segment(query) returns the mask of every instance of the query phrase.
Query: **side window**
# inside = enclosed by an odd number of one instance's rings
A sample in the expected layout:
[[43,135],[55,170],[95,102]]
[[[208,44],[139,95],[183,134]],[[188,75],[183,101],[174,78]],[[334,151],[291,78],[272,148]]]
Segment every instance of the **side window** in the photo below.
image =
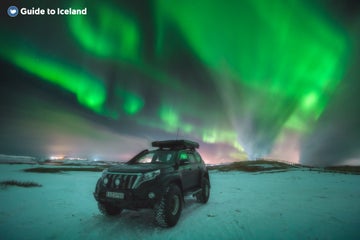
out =
[[189,152],[187,152],[183,151],[185,152],[180,152],[179,157],[180,162],[196,163],[198,163],[198,161],[196,157],[193,153]]
[[157,154],[157,158],[152,161],[155,162],[160,162],[164,163],[166,162],[170,162],[172,158],[172,153],[166,152],[158,152]]
[[170,162],[172,158],[172,154],[168,153],[166,157],[166,162]]
[[200,157],[199,153],[195,152],[195,158],[197,163],[201,163],[202,162],[201,155]]
[[182,162],[189,161],[188,156],[186,152],[180,152],[179,154],[179,158],[180,162]]
[[194,155],[192,153],[188,153],[188,155],[190,163],[196,163],[197,162]]

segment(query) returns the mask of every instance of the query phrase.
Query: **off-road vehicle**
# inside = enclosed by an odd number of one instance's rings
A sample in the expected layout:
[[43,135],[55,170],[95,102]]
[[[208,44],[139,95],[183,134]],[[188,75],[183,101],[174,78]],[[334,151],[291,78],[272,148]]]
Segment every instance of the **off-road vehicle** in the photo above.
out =
[[210,183],[209,174],[205,164],[199,153],[195,149],[200,147],[198,143],[186,140],[168,140],[166,141],[158,141],[152,142],[153,150],[144,150],[138,154],[126,163],[117,165],[105,170],[97,183],[94,196],[97,201],[100,212],[106,215],[117,215],[121,213],[123,209],[130,209],[134,210],[142,208],[153,208],[154,212],[154,216],[157,224],[163,227],[170,227],[175,225],[180,217],[184,201],[184,196],[189,195],[193,195],[201,203],[207,203],[210,193]]

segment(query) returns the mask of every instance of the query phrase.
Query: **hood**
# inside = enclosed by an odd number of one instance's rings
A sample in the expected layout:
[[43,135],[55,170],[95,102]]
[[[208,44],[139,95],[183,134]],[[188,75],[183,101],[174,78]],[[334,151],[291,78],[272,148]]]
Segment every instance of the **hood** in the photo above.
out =
[[153,163],[145,164],[131,164],[123,163],[125,164],[120,164],[109,168],[108,171],[109,172],[129,173],[143,173],[160,169],[169,168],[173,167],[172,165],[166,164],[157,164]]

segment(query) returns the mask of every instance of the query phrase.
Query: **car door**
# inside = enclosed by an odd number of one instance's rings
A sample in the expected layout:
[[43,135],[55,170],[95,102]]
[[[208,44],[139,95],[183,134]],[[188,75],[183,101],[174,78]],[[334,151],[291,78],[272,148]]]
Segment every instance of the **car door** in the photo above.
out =
[[191,186],[192,188],[200,186],[200,168],[199,163],[196,159],[195,155],[191,152],[188,152],[188,156],[190,161],[191,169],[191,177],[190,175],[191,182]]
[[199,169],[198,169],[194,155],[186,151],[181,151],[179,154],[179,170],[182,177],[183,188],[184,188],[186,192],[188,190],[197,186],[198,184]]

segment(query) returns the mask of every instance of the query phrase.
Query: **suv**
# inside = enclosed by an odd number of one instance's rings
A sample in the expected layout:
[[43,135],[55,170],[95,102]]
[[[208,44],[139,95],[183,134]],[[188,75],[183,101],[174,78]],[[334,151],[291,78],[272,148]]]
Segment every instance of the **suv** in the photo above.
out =
[[157,224],[163,227],[172,227],[178,222],[182,209],[185,195],[192,195],[196,198],[198,202],[205,203],[208,201],[210,193],[210,183],[209,174],[205,164],[198,152],[195,149],[200,147],[198,143],[186,140],[170,140],[166,141],[158,141],[152,142],[152,146],[157,149],[151,150],[144,150],[138,154],[126,163],[115,166],[105,170],[96,185],[94,196],[98,203],[98,207],[101,213],[105,215],[119,215],[123,209],[153,208],[154,212],[154,216]]

